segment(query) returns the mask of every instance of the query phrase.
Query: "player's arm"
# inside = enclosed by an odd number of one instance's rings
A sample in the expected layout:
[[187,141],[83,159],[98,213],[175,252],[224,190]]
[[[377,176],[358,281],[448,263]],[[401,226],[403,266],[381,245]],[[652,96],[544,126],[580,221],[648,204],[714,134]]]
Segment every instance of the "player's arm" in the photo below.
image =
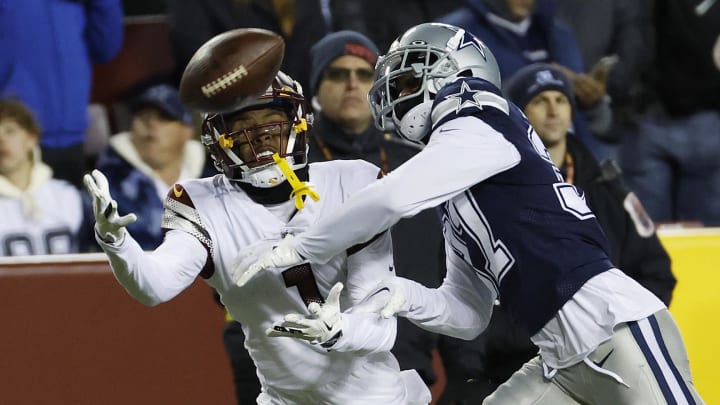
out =
[[475,275],[474,269],[462,261],[449,255],[447,275],[441,286],[435,289],[426,287],[416,282],[400,277],[385,279],[374,288],[363,304],[385,317],[391,317],[396,314],[404,317],[425,330],[467,340],[474,339],[486,328],[490,318],[496,294],[492,287],[484,284],[482,280]]
[[85,175],[84,182],[93,199],[93,208],[96,219],[95,232],[98,243],[108,256],[112,270],[117,280],[133,298],[146,305],[155,305],[170,300],[190,285],[201,271],[207,258],[207,250],[196,238],[182,231],[172,231],[167,233],[164,241],[154,252],[144,252],[124,227],[134,220],[134,213],[120,218],[117,213],[117,204],[110,196],[107,180],[101,172],[96,170],[90,175]]
[[167,233],[164,242],[155,250],[151,252],[144,252],[134,239],[128,234],[119,244],[107,243],[100,240],[99,244],[108,256],[112,270],[117,280],[133,298],[146,305],[153,306],[170,300],[192,284],[202,269],[207,254],[205,249],[197,239],[182,231],[172,231]]
[[395,317],[387,318],[380,316],[378,312],[365,309],[361,306],[357,306],[372,290],[379,280],[395,276],[393,262],[392,242],[390,232],[386,231],[375,237],[368,243],[348,249],[346,286],[352,307],[343,313],[343,336],[338,341],[333,349],[337,351],[354,351],[364,353],[388,351],[393,347],[397,332],[397,321]]
[[[381,317],[378,311],[359,304],[377,282],[377,280],[393,275],[392,243],[389,232],[384,232],[367,243],[347,250],[347,276],[345,285],[338,283],[331,290],[324,304],[309,304],[309,315],[297,314],[287,314],[281,322],[276,322],[268,332],[270,337],[293,337],[321,345],[329,350],[343,352],[355,352],[363,355],[376,352],[388,351],[392,348],[397,332],[396,319],[392,317]],[[340,293],[344,289],[350,307],[341,313]]]
[[450,121],[436,129],[427,146],[419,153],[389,174],[358,192],[339,209],[294,238],[293,247],[300,256],[312,262],[323,263],[349,246],[357,245],[386,230],[402,218],[412,216],[425,209],[437,206],[477,183],[518,164],[521,157],[516,148],[499,133],[480,119],[473,117],[462,117]]

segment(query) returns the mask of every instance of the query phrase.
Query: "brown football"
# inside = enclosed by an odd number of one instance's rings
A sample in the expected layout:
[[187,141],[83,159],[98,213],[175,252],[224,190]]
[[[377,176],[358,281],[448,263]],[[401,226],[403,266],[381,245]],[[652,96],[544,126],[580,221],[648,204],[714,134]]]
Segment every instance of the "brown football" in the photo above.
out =
[[265,92],[280,68],[283,59],[285,44],[283,38],[272,31],[255,28],[241,28],[228,31],[211,38],[197,50],[187,65],[181,79],[179,91],[181,102],[188,108],[203,113],[215,113],[231,111],[248,97],[256,96]]

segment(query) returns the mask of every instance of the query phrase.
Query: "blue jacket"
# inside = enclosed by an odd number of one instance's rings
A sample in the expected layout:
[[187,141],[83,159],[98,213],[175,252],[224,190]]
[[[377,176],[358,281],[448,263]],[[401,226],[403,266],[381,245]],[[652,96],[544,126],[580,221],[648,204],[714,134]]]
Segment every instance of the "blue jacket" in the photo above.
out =
[[[485,43],[492,52],[498,62],[502,80],[506,80],[521,68],[532,63],[539,62],[551,63],[556,62],[569,68],[576,72],[585,72],[581,53],[571,31],[565,26],[555,21],[555,11],[553,2],[537,0],[535,9],[532,14],[530,27],[525,35],[521,36],[488,20],[488,14],[492,13],[484,0],[466,0],[463,7],[440,19],[439,21],[463,28],[476,36]],[[540,54],[533,52],[534,57],[530,56],[529,51],[545,50],[547,53],[545,58],[536,59]]]
[[63,147],[83,142],[87,125],[87,109],[90,94],[92,74],[92,64],[110,61],[121,49],[123,34],[123,14],[120,0],[2,0],[0,4],[0,77],[0,96],[16,98],[27,104],[36,114],[43,128],[42,145],[49,147]]

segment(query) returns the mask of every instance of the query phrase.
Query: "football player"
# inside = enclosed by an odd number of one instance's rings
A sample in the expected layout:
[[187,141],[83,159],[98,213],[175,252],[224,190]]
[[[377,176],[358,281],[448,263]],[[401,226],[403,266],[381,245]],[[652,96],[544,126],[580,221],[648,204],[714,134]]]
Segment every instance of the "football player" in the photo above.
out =
[[[396,325],[373,312],[340,313],[370,293],[379,279],[392,275],[392,252],[389,232],[381,232],[374,239],[347,249],[320,265],[302,263],[265,272],[242,289],[234,283],[232,269],[237,265],[245,267],[270,249],[282,236],[298,233],[340,207],[349,196],[377,179],[380,169],[364,161],[333,161],[307,165],[307,131],[313,117],[307,112],[301,86],[280,71],[265,94],[244,102],[241,108],[230,113],[205,115],[201,140],[208,149],[220,174],[207,178],[180,181],[168,192],[163,219],[164,241],[155,251],[145,253],[124,227],[136,219],[133,214],[118,216],[116,203],[109,194],[106,178],[98,170],[84,177],[84,181],[94,201],[96,239],[108,256],[115,276],[132,297],[144,304],[152,306],[172,299],[200,277],[216,290],[232,318],[241,323],[246,337],[245,344],[256,365],[262,391],[257,400],[259,404],[424,404],[430,402],[430,393],[414,370],[401,372],[395,359],[389,351],[395,338]],[[355,331],[363,336],[349,336],[341,331],[344,323],[363,325]],[[365,342],[373,342],[373,349],[367,349]],[[306,340],[287,339],[286,334]]]
[[496,298],[539,346],[539,353],[483,403],[490,404],[550,404],[605,403],[630,404],[703,403],[692,383],[686,350],[676,324],[661,301],[609,261],[607,241],[581,190],[565,182],[536,134],[519,108],[501,96],[499,70],[493,55],[478,38],[457,27],[429,22],[413,27],[395,41],[377,66],[378,77],[369,97],[379,127],[394,127],[405,139],[426,145],[421,152],[384,178],[366,187],[333,213],[301,233],[286,237],[276,248],[245,270],[241,282],[265,273],[263,269],[302,262],[323,263],[348,247],[371,240],[400,219],[436,206],[443,220],[448,275],[439,289],[429,289],[404,278],[389,279],[378,286],[371,299],[388,301],[382,315],[398,314],[431,331],[466,339],[475,338],[487,325]]

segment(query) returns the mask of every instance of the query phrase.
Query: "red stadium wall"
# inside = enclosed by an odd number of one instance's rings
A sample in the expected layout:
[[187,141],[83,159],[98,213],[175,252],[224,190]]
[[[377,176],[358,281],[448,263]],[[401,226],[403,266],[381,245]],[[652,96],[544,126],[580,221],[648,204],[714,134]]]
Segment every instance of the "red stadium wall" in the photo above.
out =
[[173,300],[154,308],[147,307],[134,301],[115,280],[104,257],[99,255],[74,255],[42,259],[36,264],[0,264],[0,348],[2,355],[0,362],[0,404],[71,404],[76,405],[149,404],[232,404],[234,397],[230,368],[222,346],[223,311],[214,303],[210,287],[199,281]]

